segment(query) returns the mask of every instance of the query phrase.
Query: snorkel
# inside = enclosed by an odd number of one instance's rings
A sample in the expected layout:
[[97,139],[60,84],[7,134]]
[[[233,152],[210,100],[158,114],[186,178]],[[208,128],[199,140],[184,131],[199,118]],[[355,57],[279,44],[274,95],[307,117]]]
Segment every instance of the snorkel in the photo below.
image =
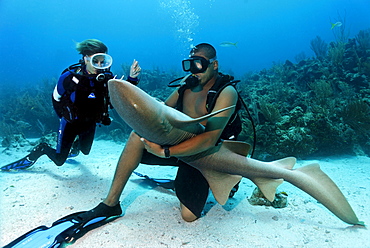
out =
[[[198,85],[199,83],[199,79],[192,74],[188,74],[188,75],[176,79],[171,81],[172,82],[168,83],[168,87],[177,87],[181,86],[186,85],[187,88],[192,88]],[[173,83],[180,80],[182,80],[179,83],[175,84]]]

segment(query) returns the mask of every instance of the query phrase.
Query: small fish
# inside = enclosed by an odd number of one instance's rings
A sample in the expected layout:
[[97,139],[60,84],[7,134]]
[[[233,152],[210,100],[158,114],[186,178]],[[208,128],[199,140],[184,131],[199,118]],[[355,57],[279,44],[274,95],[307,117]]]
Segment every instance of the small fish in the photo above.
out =
[[341,22],[337,22],[335,23],[331,23],[331,29],[335,29],[333,28],[338,27],[342,26],[342,23]]
[[224,47],[230,47],[234,46],[237,47],[237,43],[239,42],[231,43],[233,42],[223,42],[219,44],[221,45],[219,46]]

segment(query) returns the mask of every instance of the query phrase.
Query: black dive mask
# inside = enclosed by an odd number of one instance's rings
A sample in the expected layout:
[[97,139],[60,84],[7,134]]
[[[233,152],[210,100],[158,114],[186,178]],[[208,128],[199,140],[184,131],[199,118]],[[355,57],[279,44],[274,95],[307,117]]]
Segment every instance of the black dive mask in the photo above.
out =
[[193,56],[188,59],[184,59],[182,62],[182,66],[184,71],[188,72],[189,71],[194,74],[198,73],[202,73],[206,71],[209,65],[217,59],[215,58],[208,60],[202,57],[198,56]]

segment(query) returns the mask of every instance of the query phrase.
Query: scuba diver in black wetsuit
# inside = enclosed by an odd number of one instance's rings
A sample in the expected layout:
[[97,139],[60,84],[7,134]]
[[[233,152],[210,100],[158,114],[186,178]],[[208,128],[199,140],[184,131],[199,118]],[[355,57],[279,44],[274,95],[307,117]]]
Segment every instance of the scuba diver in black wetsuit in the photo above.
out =
[[[33,149],[29,155],[11,164],[1,167],[1,170],[22,169],[32,166],[40,156],[46,154],[55,164],[59,166],[63,165],[67,158],[77,156],[80,151],[87,156],[90,152],[93,141],[97,122],[98,124],[109,125],[111,122],[108,111],[112,107],[110,103],[107,84],[108,80],[112,79],[113,75],[110,69],[112,62],[112,57],[107,54],[108,49],[101,41],[94,39],[89,39],[76,44],[76,49],[83,57],[80,63],[75,64],[65,69],[60,77],[52,95],[52,100],[53,106],[60,120],[60,124],[58,132],[58,137],[56,149],[51,148],[47,143],[41,143]],[[140,73],[141,69],[137,61],[135,59],[130,69],[130,75],[127,80],[136,86],[139,80],[137,78]]]

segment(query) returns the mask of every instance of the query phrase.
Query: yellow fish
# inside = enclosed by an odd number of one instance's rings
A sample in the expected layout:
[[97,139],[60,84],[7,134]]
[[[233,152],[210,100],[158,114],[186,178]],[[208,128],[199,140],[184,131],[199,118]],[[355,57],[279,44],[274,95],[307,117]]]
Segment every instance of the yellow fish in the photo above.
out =
[[223,42],[219,44],[221,45],[219,46],[224,47],[230,47],[234,46],[237,47],[237,43],[239,42],[231,43],[233,42]]
[[338,27],[342,26],[342,23],[341,22],[337,22],[335,23],[331,23],[331,29],[335,29],[333,28]]

